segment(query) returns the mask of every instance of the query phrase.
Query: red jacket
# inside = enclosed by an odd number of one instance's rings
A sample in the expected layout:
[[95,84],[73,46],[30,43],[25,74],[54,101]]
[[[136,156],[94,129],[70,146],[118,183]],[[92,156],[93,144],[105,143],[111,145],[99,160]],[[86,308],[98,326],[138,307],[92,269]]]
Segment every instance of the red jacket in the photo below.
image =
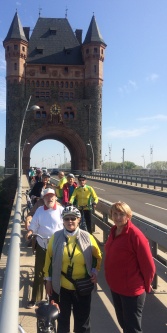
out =
[[[63,187],[63,199],[62,204],[64,205],[68,203],[70,199],[69,187],[70,187],[69,183],[68,182],[64,184]],[[77,186],[77,184],[75,181],[73,184],[73,192],[74,190]]]
[[155,266],[150,249],[149,243],[144,235],[137,227],[133,225],[131,221],[128,221],[120,235],[114,238],[116,226],[112,227],[109,237],[105,245],[105,250],[106,254],[105,259],[105,275],[107,282],[109,286],[112,291],[125,296],[134,296],[142,294],[144,291],[149,292],[151,283],[153,279],[155,272]]

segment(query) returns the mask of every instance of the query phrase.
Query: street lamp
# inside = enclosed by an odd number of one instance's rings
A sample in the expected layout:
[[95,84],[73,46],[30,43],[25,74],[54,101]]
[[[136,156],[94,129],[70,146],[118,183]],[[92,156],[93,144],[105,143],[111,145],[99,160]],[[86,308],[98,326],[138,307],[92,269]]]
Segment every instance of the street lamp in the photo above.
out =
[[123,155],[122,159],[123,161],[123,175],[124,173],[124,156],[125,148],[122,149]]
[[140,156],[143,158],[144,168],[145,170],[145,156],[144,155]]
[[19,135],[18,148],[18,162],[17,160],[18,166],[18,176],[17,174],[18,182],[18,186],[20,181],[21,175],[21,145],[22,133],[25,119],[26,115],[27,110],[28,111],[41,109],[40,108],[40,107],[36,105],[34,105],[29,109],[28,109],[30,101],[32,96],[30,96],[25,110],[24,113],[22,121]]
[[92,144],[90,139],[89,138],[89,143],[86,144],[91,147],[92,153],[92,171],[94,171],[94,153]]
[[104,157],[104,164],[105,162],[105,157],[107,157],[107,154],[105,154]]
[[24,149],[26,145],[30,145],[30,142],[28,142],[27,138],[23,146],[21,146],[21,151],[20,149],[21,153],[20,164],[20,169],[22,172],[22,162]]

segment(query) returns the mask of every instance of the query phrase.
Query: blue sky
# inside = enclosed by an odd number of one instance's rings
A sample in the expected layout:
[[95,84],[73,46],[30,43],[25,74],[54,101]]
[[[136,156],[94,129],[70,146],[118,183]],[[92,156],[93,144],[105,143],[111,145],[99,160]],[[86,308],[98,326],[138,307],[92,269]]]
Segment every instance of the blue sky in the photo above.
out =
[[[32,30],[38,18],[39,8],[41,8],[41,17],[65,17],[65,10],[68,9],[67,14],[69,22],[73,29],[83,29],[83,38],[85,37],[93,12],[101,33],[107,46],[105,55],[104,70],[103,101],[102,159],[108,161],[110,156],[113,162],[122,162],[124,148],[124,159],[133,162],[138,165],[145,166],[152,161],[167,161],[167,151],[166,147],[167,139],[167,0],[161,0],[74,0],[41,0],[37,1],[31,0],[18,1],[8,0],[3,5],[3,9],[0,13],[0,147],[1,151],[0,158],[0,165],[4,165],[5,137],[5,118],[6,102],[5,63],[3,41],[6,36],[17,8],[19,17],[23,26],[29,26]],[[46,140],[33,147],[31,154],[31,164],[39,166],[44,163],[47,167],[64,161],[64,148],[62,144],[52,140]],[[70,160],[69,154],[66,149],[66,159]]]

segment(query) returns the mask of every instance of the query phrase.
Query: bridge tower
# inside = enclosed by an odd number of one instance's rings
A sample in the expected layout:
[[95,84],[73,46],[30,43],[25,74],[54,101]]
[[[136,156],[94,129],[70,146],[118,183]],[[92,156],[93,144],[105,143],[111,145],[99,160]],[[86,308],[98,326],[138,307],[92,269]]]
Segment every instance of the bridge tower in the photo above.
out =
[[[6,106],[6,135],[5,168],[17,167],[17,152],[20,129],[23,115],[30,96],[32,96],[29,108],[34,104],[40,107],[39,111],[27,112],[24,124],[21,147],[22,146],[23,159],[22,164],[24,172],[28,171],[30,164],[30,153],[32,148],[39,142],[46,139],[54,139],[60,141],[68,148],[71,155],[71,168],[74,170],[91,170],[93,166],[97,169],[101,168],[101,139],[102,103],[103,69],[104,53],[106,46],[101,35],[94,14],[91,20],[84,42],[82,42],[82,29],[77,29],[74,33],[66,17],[61,19],[53,18],[45,18],[39,17],[31,35],[29,27],[22,27],[20,20],[16,12],[6,37],[3,43],[5,49],[6,67],[6,87],[7,91]],[[30,145],[25,145],[27,141]]]

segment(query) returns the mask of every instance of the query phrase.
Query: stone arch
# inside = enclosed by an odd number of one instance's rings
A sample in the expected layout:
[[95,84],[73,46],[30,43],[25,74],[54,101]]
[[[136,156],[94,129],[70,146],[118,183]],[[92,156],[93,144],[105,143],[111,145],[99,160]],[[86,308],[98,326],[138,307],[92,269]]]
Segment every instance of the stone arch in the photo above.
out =
[[56,140],[61,142],[68,148],[71,155],[71,169],[74,170],[83,170],[83,171],[88,169],[87,152],[87,150],[84,142],[78,134],[73,130],[69,128],[62,126],[48,126],[48,125],[38,129],[27,138],[27,141],[31,144],[25,146],[23,154],[23,158],[22,163],[23,172],[26,173],[30,166],[30,154],[33,147],[38,143],[42,141],[47,139],[51,139]]

